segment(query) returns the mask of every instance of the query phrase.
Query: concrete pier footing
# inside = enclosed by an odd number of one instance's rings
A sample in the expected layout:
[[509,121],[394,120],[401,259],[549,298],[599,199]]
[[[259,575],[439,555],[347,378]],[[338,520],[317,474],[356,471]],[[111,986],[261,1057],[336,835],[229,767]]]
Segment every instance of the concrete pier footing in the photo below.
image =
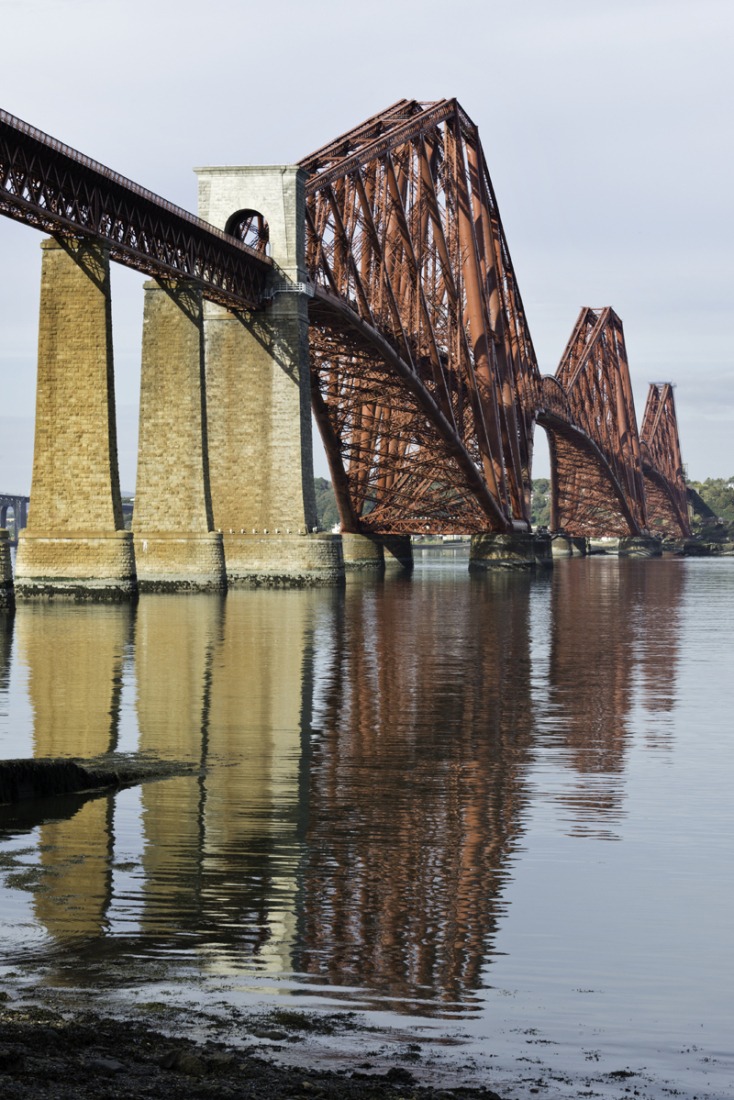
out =
[[618,553],[620,557],[650,558],[662,556],[662,540],[648,536],[640,536],[636,537],[630,536],[619,538]]
[[471,572],[479,572],[496,569],[523,569],[548,566],[552,565],[551,539],[549,535],[539,535],[528,532],[517,532],[509,534],[495,533],[485,533],[473,535],[471,541],[469,568]]
[[109,257],[102,245],[81,241],[67,242],[43,241],[34,455],[30,511],[27,526],[19,535],[15,574],[15,595],[24,598],[63,596],[74,598],[117,599],[136,593],[135,564],[131,536],[124,530],[118,472],[113,373]]

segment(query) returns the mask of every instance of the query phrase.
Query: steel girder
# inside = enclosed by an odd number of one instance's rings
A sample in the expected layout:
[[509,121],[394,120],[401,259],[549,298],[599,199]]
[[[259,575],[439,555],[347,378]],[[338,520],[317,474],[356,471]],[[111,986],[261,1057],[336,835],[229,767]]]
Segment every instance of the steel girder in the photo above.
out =
[[[556,382],[567,402],[566,414],[540,412],[538,419],[549,431],[551,459],[551,505],[553,529],[575,536],[638,535],[646,533],[648,525],[640,444],[621,320],[610,307],[599,310],[582,309],[556,373]],[[552,390],[550,383],[543,379],[543,394]]]
[[311,303],[310,342],[314,407],[322,432],[345,530],[412,533],[528,530],[532,436],[540,377],[478,131],[455,99],[424,103],[404,99],[300,162],[307,171],[307,269],[316,291]]
[[650,383],[641,432],[641,449],[649,516],[652,530],[671,537],[690,537],[691,531],[688,512],[686,487],[681,454],[673,389],[671,383]]
[[272,264],[261,253],[168,202],[2,110],[0,113],[0,213],[59,237],[87,237],[107,246],[111,259],[163,280],[184,278],[200,287],[205,297],[236,311],[260,308]]

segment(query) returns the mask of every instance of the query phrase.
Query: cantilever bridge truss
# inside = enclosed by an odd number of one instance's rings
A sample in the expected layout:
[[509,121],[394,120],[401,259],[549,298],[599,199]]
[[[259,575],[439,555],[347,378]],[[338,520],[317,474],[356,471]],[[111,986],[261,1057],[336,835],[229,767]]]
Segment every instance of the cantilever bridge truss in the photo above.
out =
[[[344,530],[371,533],[511,532],[530,529],[532,442],[537,423],[548,432],[552,464],[552,525],[569,534],[689,534],[673,393],[669,384],[651,385],[641,437],[638,433],[621,322],[611,309],[582,310],[555,377],[541,376],[477,128],[455,99],[426,103],[402,100],[299,162],[306,173],[306,267],[312,286],[309,338],[313,408],[325,445]],[[108,247],[112,259],[162,279],[189,279],[208,298],[235,311],[267,310],[271,265],[247,224],[222,232],[0,110],[0,213],[62,237],[94,239]]]
[[371,532],[505,532],[529,529],[533,430],[539,422],[549,434],[553,474],[553,527],[571,535],[648,533],[650,526],[645,487],[655,486],[657,529],[666,533],[689,534],[672,391],[646,416],[645,444],[638,434],[621,322],[611,309],[582,311],[555,377],[541,377],[477,128],[454,99],[428,103],[403,100],[300,162],[307,171],[307,268],[316,288],[310,311],[313,406],[325,443],[344,529]]

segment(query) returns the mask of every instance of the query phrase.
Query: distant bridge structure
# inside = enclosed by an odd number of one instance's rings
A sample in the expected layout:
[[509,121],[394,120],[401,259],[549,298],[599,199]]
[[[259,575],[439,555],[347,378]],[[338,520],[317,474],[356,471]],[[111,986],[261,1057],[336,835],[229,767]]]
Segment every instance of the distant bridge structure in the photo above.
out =
[[[572,537],[689,535],[672,387],[653,385],[639,436],[621,322],[611,308],[582,310],[555,377],[541,377],[477,127],[456,100],[401,100],[294,165],[200,168],[198,218],[15,118],[0,111],[0,213],[52,235],[43,245],[38,390],[31,515],[19,547],[15,586],[21,591],[123,596],[140,589],[222,588],[228,583],[334,583],[347,565],[374,566],[413,534],[463,532],[528,549],[533,439],[536,424],[548,432],[551,459],[552,527]],[[117,468],[109,272],[111,259],[146,273],[138,478],[133,533],[125,532]],[[323,437],[341,516],[343,539],[315,534],[310,425],[311,408]]]
[[[17,543],[18,534],[27,524],[29,497],[21,495],[7,494],[0,494],[0,529],[11,527],[11,543]],[[9,522],[12,518],[12,528]]]

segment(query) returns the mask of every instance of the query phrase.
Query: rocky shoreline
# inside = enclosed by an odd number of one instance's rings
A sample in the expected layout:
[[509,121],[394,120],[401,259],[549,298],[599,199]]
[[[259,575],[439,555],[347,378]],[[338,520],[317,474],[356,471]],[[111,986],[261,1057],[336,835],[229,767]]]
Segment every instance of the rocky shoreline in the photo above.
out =
[[436,1088],[419,1084],[408,1067],[396,1065],[384,1072],[357,1067],[347,1073],[318,1068],[318,1062],[309,1068],[284,1066],[214,1038],[201,1043],[164,1034],[147,1023],[124,1021],[86,1012],[71,1017],[43,1007],[14,1004],[6,993],[0,994],[0,1083],[5,1100],[118,1100],[132,1097],[169,1099],[172,1095],[190,1098],[285,1100],[501,1100],[497,1093],[485,1088]]

